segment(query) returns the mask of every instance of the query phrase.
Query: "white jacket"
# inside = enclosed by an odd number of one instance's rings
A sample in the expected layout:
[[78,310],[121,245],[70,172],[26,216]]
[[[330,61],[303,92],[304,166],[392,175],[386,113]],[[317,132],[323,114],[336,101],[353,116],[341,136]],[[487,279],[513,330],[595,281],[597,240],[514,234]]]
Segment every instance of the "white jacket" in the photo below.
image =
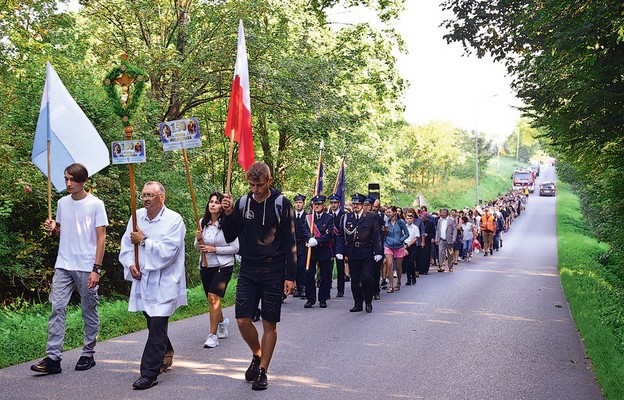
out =
[[[204,245],[216,246],[216,253],[205,253],[207,263],[208,263],[207,267],[226,267],[233,266],[235,257],[234,256],[239,250],[239,243],[238,238],[230,243],[226,242],[223,232],[219,226],[210,225],[206,225],[203,230],[202,235]],[[199,252],[199,241],[195,237],[194,246]],[[199,266],[201,267],[203,263],[201,255],[199,256]],[[202,220],[200,220],[200,225],[201,227]]]
[[145,246],[138,246],[139,252],[139,266],[142,276],[140,280],[135,280],[130,273],[129,267],[135,264],[134,247],[130,240],[130,234],[132,230],[132,219],[129,220],[126,231],[122,238],[119,259],[124,268],[124,275],[126,280],[133,281],[129,301],[129,311],[144,311],[150,316],[170,316],[179,307],[187,304],[185,273],[184,265],[185,255],[185,248],[184,244],[186,228],[181,216],[177,213],[163,206],[158,215],[151,221],[147,218],[147,212],[145,208],[137,210],[137,226],[146,234]]

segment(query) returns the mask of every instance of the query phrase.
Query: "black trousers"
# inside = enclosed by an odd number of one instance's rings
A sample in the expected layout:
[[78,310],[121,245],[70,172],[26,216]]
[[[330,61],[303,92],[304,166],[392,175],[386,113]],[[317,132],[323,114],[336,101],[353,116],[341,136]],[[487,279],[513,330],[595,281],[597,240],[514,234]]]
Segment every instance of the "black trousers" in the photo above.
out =
[[338,292],[340,292],[344,293],[345,287],[345,264],[344,259],[342,260],[335,259],[337,275],[337,288]]
[[362,302],[370,303],[372,302],[373,294],[373,271],[375,263],[372,256],[366,259],[356,259],[348,258],[351,280],[351,289],[355,304],[355,306],[362,306]]
[[425,240],[425,247],[420,247],[418,251],[417,250],[416,261],[417,269],[420,274],[425,274],[429,272],[431,262],[432,244],[430,240]]
[[141,376],[151,378],[156,378],[160,373],[160,368],[167,353],[173,354],[173,349],[167,333],[168,325],[168,317],[150,317],[147,313],[143,312],[147,321],[148,333],[148,337],[141,360],[141,367],[140,365]]
[[416,280],[416,267],[415,262],[416,264],[417,253],[420,247],[417,243],[407,248],[408,254],[404,259],[403,264],[403,272],[404,270],[408,279]]
[[375,262],[373,259],[372,281],[372,291],[374,295],[379,295],[380,293],[380,288],[381,272],[383,264],[383,258],[379,262]]
[[297,243],[297,262],[296,285],[296,289],[300,291],[304,291],[304,286],[306,286],[306,272],[305,268],[307,257],[307,246],[303,243]]
[[316,301],[317,297],[316,292],[315,278],[318,264],[318,266],[320,277],[320,283],[318,291],[318,298],[319,302],[326,302],[329,297],[332,279],[332,263],[331,258],[327,260],[316,260],[313,252],[310,263],[309,268],[306,272],[306,299]]

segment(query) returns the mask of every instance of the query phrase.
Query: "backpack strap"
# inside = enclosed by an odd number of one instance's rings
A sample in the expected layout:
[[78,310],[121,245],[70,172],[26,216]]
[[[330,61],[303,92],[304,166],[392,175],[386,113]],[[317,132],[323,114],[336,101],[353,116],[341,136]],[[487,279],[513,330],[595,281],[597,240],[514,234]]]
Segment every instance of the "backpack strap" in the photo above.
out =
[[[281,219],[283,208],[283,201],[284,197],[281,193],[276,199],[274,204],[275,208],[275,212],[279,227],[281,225]],[[244,213],[245,208],[247,205],[248,199],[248,195],[243,195],[239,200],[239,212]]]

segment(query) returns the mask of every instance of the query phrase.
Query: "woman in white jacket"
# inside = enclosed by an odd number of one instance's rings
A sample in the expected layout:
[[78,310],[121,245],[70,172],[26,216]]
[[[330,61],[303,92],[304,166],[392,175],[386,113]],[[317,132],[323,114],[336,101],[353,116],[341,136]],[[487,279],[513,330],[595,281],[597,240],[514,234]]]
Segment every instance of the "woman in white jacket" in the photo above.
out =
[[[204,216],[200,221],[201,231],[197,231],[194,243],[195,248],[200,251],[199,264],[203,287],[209,302],[210,326],[210,332],[204,346],[206,348],[213,348],[219,345],[219,340],[228,337],[227,327],[229,320],[222,314],[221,303],[221,298],[225,295],[228,283],[231,278],[236,254],[239,250],[238,238],[230,243],[226,242],[221,228],[222,214],[221,201],[224,194],[214,191],[209,197]],[[198,244],[201,237],[203,244]]]

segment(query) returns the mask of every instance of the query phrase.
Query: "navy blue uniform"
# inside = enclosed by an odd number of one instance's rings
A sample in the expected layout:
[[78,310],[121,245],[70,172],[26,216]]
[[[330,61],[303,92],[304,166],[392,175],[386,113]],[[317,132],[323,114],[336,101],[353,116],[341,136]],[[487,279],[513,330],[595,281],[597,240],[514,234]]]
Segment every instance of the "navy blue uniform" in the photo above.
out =
[[307,242],[310,237],[309,228],[304,218],[308,215],[305,211],[301,211],[301,216],[298,217],[299,213],[295,210],[295,235],[297,250],[297,263],[296,286],[296,290],[295,295],[304,297],[306,283],[305,280],[305,268],[307,253]]
[[[315,278],[317,267],[319,267],[320,281],[318,299],[320,303],[325,303],[328,299],[330,291],[332,278],[332,264],[334,240],[335,236],[334,229],[334,221],[333,216],[324,212],[319,215],[313,212],[315,230],[314,231],[314,238],[317,240],[318,244],[312,248],[309,267],[306,273],[306,298],[310,301],[315,302],[317,297],[315,287]],[[311,216],[305,218],[307,222],[305,225],[309,234],[309,227]]]
[[[337,286],[338,296],[341,297],[344,295],[345,285],[345,264],[344,259],[342,260],[335,259],[337,279]],[[334,213],[331,209],[328,213],[333,216],[334,227],[334,231],[337,235],[338,230],[338,226],[345,211],[340,211]],[[336,250],[336,246],[334,244],[333,249],[333,255],[337,254]]]
[[351,276],[351,288],[355,303],[355,308],[362,309],[362,303],[371,304],[373,296],[373,283],[374,255],[383,255],[383,250],[381,244],[379,225],[375,214],[364,211],[358,220],[355,213],[345,213],[338,227],[338,233],[336,241],[336,253],[341,254],[348,260]]

